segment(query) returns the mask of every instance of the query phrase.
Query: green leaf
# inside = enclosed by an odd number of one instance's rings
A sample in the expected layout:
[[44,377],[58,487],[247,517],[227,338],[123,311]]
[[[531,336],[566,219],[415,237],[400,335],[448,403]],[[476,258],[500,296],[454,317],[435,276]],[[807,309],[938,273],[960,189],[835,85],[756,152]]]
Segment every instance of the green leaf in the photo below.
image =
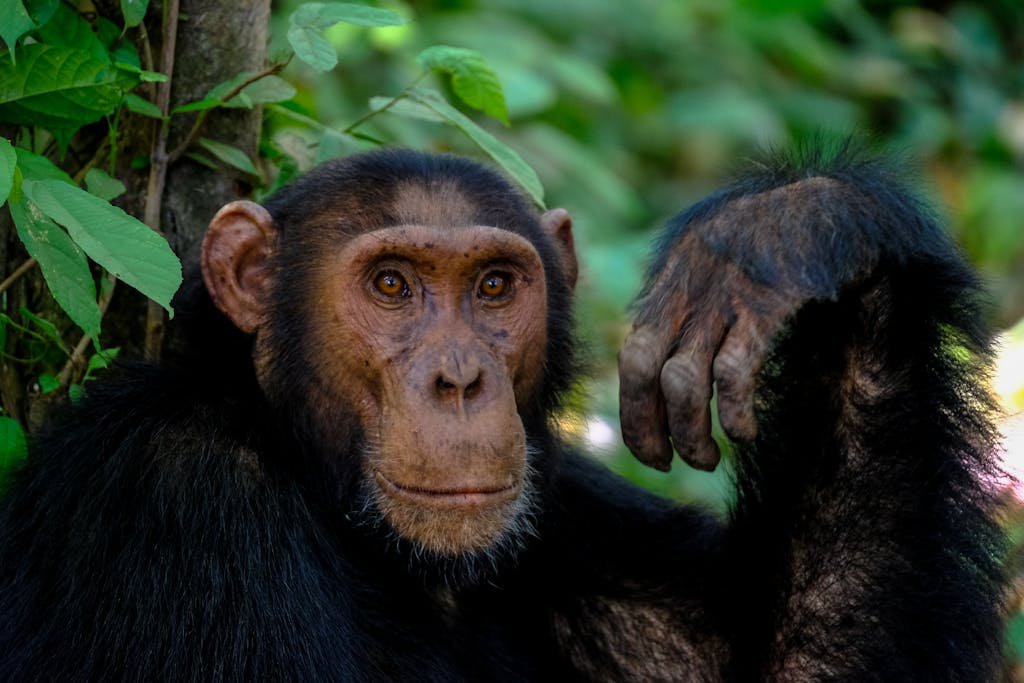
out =
[[40,333],[50,342],[60,349],[67,351],[67,347],[62,338],[60,332],[55,324],[33,313],[23,305],[19,310],[21,317],[29,323],[35,326]]
[[507,106],[502,87],[497,76],[480,53],[474,50],[440,45],[424,49],[415,59],[422,68],[435,70],[450,74],[452,87],[456,95],[467,104],[509,125]]
[[28,0],[24,4],[31,18],[37,27],[45,26],[51,20],[59,5],[61,0]]
[[[245,107],[250,109],[253,104],[275,103],[292,99],[296,93],[296,89],[284,79],[274,75],[268,75],[246,86],[237,96],[226,102],[224,106],[231,108]],[[242,95],[248,99],[248,104],[241,99]],[[251,74],[245,74],[246,78],[250,78]]]
[[44,277],[55,300],[74,322],[88,335],[95,337],[99,334],[101,314],[96,300],[95,284],[85,254],[71,239],[68,234],[51,220],[32,202],[24,200],[10,205],[10,210],[19,236],[29,254],[38,261]]
[[159,72],[143,70],[139,70],[138,74],[142,82],[153,82],[160,83],[167,82],[168,78],[165,74]]
[[59,180],[74,185],[74,181],[69,175],[46,158],[21,147],[16,147],[18,168],[27,180],[43,180],[48,179]]
[[9,417],[0,417],[0,484],[14,467],[22,462],[27,457],[27,441],[23,429],[17,421]]
[[123,71],[132,75],[142,82],[166,82],[168,79],[166,75],[160,72],[143,70],[138,64],[134,63],[135,59],[130,56],[128,61],[122,60],[115,61],[114,66]]
[[41,392],[45,394],[50,393],[60,388],[60,383],[57,377],[47,373],[40,374],[38,381]]
[[125,27],[128,28],[136,26],[140,24],[144,18],[149,4],[149,0],[121,0],[120,5],[125,21]]
[[369,6],[346,3],[305,3],[291,14],[287,37],[296,55],[314,69],[320,71],[331,70],[337,63],[337,55],[334,48],[323,34],[323,30],[340,22],[369,27],[395,26],[408,23],[402,16],[389,10]]
[[410,91],[408,96],[441,116],[468,136],[500,165],[528,194],[539,206],[544,207],[544,189],[535,171],[515,151],[481,128],[449,103],[437,91],[415,88]]
[[320,31],[310,27],[292,25],[288,29],[287,38],[298,57],[316,71],[330,71],[337,63],[337,55],[334,48],[327,40]]
[[0,5],[0,36],[7,45],[12,62],[15,58],[15,49],[18,39],[26,33],[35,28],[35,24],[20,0],[4,0]]
[[295,88],[283,79],[274,75],[267,75],[247,85],[226,103],[223,98],[240,85],[255,76],[257,72],[245,71],[219,84],[209,90],[203,99],[177,107],[173,110],[173,114],[204,110],[222,106],[230,108],[251,108],[256,104],[266,104],[292,99],[296,93]]
[[10,123],[41,126],[53,133],[61,147],[65,148],[74,132],[81,126],[98,120],[114,111],[120,103],[124,93],[137,83],[137,78],[129,73],[93,56],[87,51],[51,45],[34,44],[21,47],[16,67],[7,54],[0,56],[0,119]]
[[22,0],[1,0],[0,5],[0,38],[6,43],[13,63],[16,57],[15,48],[18,40],[26,33],[38,27],[45,26],[50,20],[58,6],[60,0],[28,0],[27,6]]
[[111,53],[111,58],[115,65],[124,70],[138,69],[140,74],[142,73],[141,66],[141,61],[136,47],[130,43],[126,42],[118,45]]
[[7,139],[0,137],[0,207],[6,201],[13,187],[15,170],[17,162],[17,154],[14,148]]
[[137,95],[131,93],[124,96],[124,104],[132,112],[149,117],[159,119],[163,118],[161,111],[155,104]]
[[330,128],[326,128],[323,133],[319,141],[315,163],[319,164],[329,160],[337,158],[341,156],[345,153],[346,148],[353,149],[354,138],[352,136]]
[[206,156],[195,152],[186,152],[184,156],[204,166],[213,170],[219,170],[218,165],[213,160]]
[[185,104],[174,108],[171,112],[173,114],[185,113],[215,108],[224,105],[220,99],[212,98],[204,98],[204,99]]
[[[115,44],[118,42],[122,35],[122,29],[109,20],[101,16],[95,18],[92,22],[92,28],[96,36],[105,49],[109,52],[113,52]],[[112,55],[107,56],[113,61]]]
[[124,193],[127,189],[122,182],[99,169],[93,168],[88,171],[85,177],[85,180],[88,192],[106,201],[110,201]]
[[445,118],[422,104],[403,98],[396,101],[391,97],[375,96],[370,99],[369,105],[372,110],[379,111],[386,107],[388,112],[416,119],[439,123],[448,122]]
[[201,146],[223,162],[229,165],[252,175],[258,176],[259,173],[249,156],[242,150],[236,147],[205,138],[200,138],[199,143]]
[[170,300],[182,281],[181,265],[164,238],[118,208],[76,187],[54,180],[26,181],[22,185],[26,194],[48,217],[67,228],[71,237],[91,258],[123,281],[158,303],[171,312]]
[[48,45],[86,51],[95,59],[105,62],[110,62],[109,54],[106,48],[94,32],[92,26],[75,11],[64,3],[60,3],[55,13],[50,21],[37,32],[41,43]]
[[120,351],[120,347],[111,347],[93,354],[89,359],[86,372],[86,377],[91,377],[93,373],[99,370],[108,368],[110,364],[116,359]]

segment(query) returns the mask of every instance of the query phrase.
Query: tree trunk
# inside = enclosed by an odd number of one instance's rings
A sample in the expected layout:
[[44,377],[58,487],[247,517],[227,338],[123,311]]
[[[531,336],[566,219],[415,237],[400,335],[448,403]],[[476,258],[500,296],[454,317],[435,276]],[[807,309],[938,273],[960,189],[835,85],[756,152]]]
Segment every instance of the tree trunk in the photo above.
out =
[[[212,87],[244,71],[258,71],[265,66],[270,0],[181,0],[171,88],[171,107],[203,98]],[[168,168],[160,215],[160,228],[182,261],[186,276],[196,268],[198,247],[208,221],[221,205],[252,193],[252,179],[232,168],[222,166],[214,170],[183,156]],[[123,110],[116,174],[129,191],[115,202],[129,213],[143,219],[149,170],[137,162],[150,158],[160,123]],[[142,357],[145,336],[147,303],[143,297],[126,285],[118,285],[103,320],[102,347],[122,347],[122,357]],[[36,365],[16,363],[6,356],[0,360],[0,402],[7,414],[33,426],[43,419],[52,399],[39,391]],[[57,309],[37,268],[13,284],[0,300],[1,310],[16,319],[21,305],[57,323],[69,348],[73,348],[81,334]],[[258,146],[262,112],[258,109],[220,109],[209,112],[201,135],[239,148],[255,159]],[[28,258],[15,234],[7,211],[0,213],[0,282]],[[145,64],[145,48],[140,46],[144,67],[159,70],[162,31],[160,2],[153,1],[146,22],[154,65]],[[92,157],[98,142],[87,139],[98,135],[92,126],[78,135],[71,154],[59,163],[74,173],[74,166]],[[188,135],[196,114],[174,116],[166,148],[173,151]],[[119,0],[98,0],[94,3],[99,14],[120,23]],[[0,335],[0,351],[12,356],[12,340]],[[153,93],[139,92],[151,100]]]

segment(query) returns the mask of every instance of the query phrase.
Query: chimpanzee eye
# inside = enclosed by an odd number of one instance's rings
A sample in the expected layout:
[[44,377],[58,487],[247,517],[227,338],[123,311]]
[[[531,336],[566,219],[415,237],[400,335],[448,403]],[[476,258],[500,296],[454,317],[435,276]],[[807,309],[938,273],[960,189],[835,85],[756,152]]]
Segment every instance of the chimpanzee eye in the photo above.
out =
[[411,291],[404,277],[396,271],[392,270],[387,270],[379,273],[374,280],[374,287],[378,292],[386,297],[391,298],[407,297],[411,296]]
[[499,299],[506,296],[510,293],[512,285],[512,275],[508,273],[500,271],[491,271],[486,274],[481,281],[478,290],[479,296],[486,299]]

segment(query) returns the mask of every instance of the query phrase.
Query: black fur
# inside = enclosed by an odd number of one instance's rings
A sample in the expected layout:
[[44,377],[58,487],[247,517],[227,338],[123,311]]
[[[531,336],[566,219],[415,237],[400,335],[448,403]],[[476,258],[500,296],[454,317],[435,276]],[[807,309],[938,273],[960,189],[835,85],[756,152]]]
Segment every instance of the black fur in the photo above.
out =
[[[360,522],[358,467],[336,469],[313,461],[315,430],[286,406],[267,403],[252,373],[249,340],[225,323],[193,280],[181,318],[193,331],[184,356],[160,366],[123,367],[117,378],[90,385],[87,400],[39,434],[0,511],[0,680],[302,680],[767,680],[802,672],[789,680],[991,681],[999,648],[999,533],[989,516],[990,401],[981,388],[990,341],[978,309],[979,284],[931,217],[885,167],[849,154],[761,164],[755,173],[682,214],[669,227],[659,252],[665,255],[688,232],[705,230],[731,201],[812,176],[833,177],[852,189],[858,201],[787,209],[808,225],[790,226],[806,237],[783,245],[766,238],[755,220],[701,236],[716,253],[740,263],[755,281],[809,291],[813,300],[792,320],[761,377],[758,402],[759,438],[737,456],[738,499],[728,524],[642,492],[574,453],[549,430],[548,418],[574,377],[569,292],[529,204],[495,173],[460,159],[386,150],[328,164],[281,191],[267,205],[285,236],[281,263],[301,273],[314,241],[302,229],[325,229],[317,215],[350,201],[386,208],[397,181],[452,179],[483,208],[478,221],[526,234],[544,256],[551,281],[547,382],[536,405],[523,408],[537,476],[537,535],[489,571],[454,578],[410,565],[409,555]],[[283,331],[294,335],[287,397],[300,400],[311,358],[302,344],[302,278],[298,276],[275,291]],[[335,438],[356,458],[360,436],[351,416],[341,412]],[[869,370],[870,393],[849,389],[851,367]],[[639,314],[656,315],[649,288]]]

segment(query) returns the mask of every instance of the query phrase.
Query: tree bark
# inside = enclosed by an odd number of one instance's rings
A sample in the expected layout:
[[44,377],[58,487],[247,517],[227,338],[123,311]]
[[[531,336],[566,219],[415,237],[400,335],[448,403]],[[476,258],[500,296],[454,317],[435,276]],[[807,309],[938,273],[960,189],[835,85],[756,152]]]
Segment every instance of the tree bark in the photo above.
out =
[[[265,64],[271,0],[181,0],[171,92],[171,107],[203,98],[212,87],[244,71],[259,71]],[[233,168],[221,166],[214,170],[183,156],[168,168],[159,227],[182,261],[186,276],[197,267],[198,246],[210,218],[222,204],[251,195],[253,179]],[[149,158],[160,122],[122,111],[116,175],[127,186],[127,193],[115,202],[135,217],[143,217],[149,170],[138,162]],[[146,331],[146,300],[131,288],[119,284],[103,321],[102,346],[120,346],[122,357],[141,357]],[[8,414],[33,425],[42,419],[51,400],[38,392],[34,365],[23,366],[0,357],[0,402]],[[252,109],[222,109],[209,112],[202,136],[243,149],[252,158],[256,158],[262,114],[257,106]],[[22,304],[58,323],[70,349],[81,335],[52,303],[37,268],[12,286],[0,301],[1,310],[16,318]],[[0,218],[0,281],[27,257],[16,236],[6,210]],[[154,64],[147,64],[146,46],[139,40],[144,68],[159,69],[162,29],[161,2],[153,0],[145,22]],[[195,114],[173,117],[167,144],[169,151],[185,139],[194,122]],[[95,0],[97,13],[119,23],[121,19],[118,0]],[[74,174],[75,159],[90,159],[95,142],[80,143],[80,152],[60,162]],[[95,137],[97,132],[86,129],[79,138]],[[174,344],[173,336],[165,340],[165,346]]]

